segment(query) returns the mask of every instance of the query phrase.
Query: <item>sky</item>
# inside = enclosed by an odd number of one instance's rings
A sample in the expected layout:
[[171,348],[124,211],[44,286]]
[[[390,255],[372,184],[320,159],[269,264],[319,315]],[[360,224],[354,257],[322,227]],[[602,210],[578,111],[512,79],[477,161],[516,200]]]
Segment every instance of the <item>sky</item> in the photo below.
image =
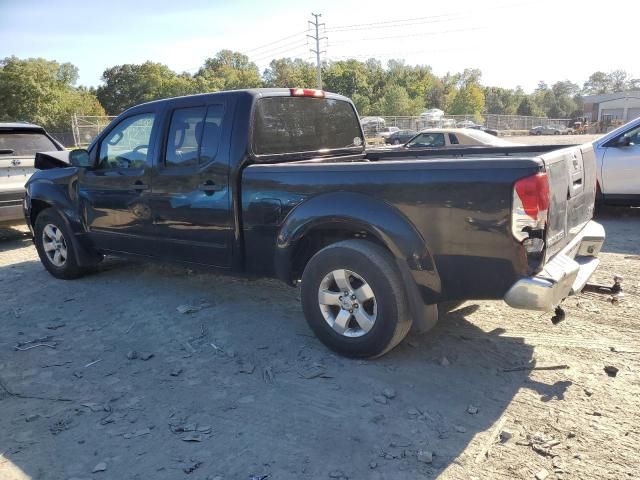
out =
[[322,58],[329,60],[378,58],[384,64],[390,59],[403,59],[409,64],[429,65],[438,75],[470,68],[482,69],[482,84],[512,88],[518,85],[531,92],[542,79],[548,83],[568,79],[581,85],[595,70],[625,69],[635,78],[640,77],[640,65],[637,61],[638,25],[640,0],[578,1],[554,0],[459,0],[446,2],[429,0],[377,1],[326,0],[322,1],[256,0],[219,1],[215,0],[111,0],[107,2],[68,0],[0,0],[0,58],[14,55],[20,58],[37,57],[72,63],[79,68],[79,85],[100,86],[102,72],[109,67],[125,63],[160,62],[179,72],[195,73],[205,60],[223,48],[244,52],[264,71],[272,58],[297,57],[316,62],[310,50],[315,42],[307,37],[312,12],[321,14]]

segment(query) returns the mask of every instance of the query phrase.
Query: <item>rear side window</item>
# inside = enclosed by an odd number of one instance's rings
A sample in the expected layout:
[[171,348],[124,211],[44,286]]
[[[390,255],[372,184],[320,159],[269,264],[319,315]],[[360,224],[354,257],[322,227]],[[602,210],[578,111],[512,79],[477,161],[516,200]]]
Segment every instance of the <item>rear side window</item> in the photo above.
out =
[[0,156],[8,155],[13,156],[34,156],[38,152],[58,150],[58,147],[44,134],[37,132],[32,132],[0,131],[0,151]]
[[211,161],[216,157],[220,140],[221,127],[223,116],[223,107],[219,105],[213,105],[209,107],[196,107],[177,109],[173,112],[167,140],[165,167],[184,167],[193,166]]
[[359,121],[354,109],[350,103],[342,100],[301,97],[269,97],[258,100],[255,108],[253,130],[253,153],[257,155],[267,155],[341,149],[353,147],[363,148],[363,141]]
[[451,145],[458,145],[459,143],[458,139],[456,135],[452,133],[449,133],[448,136],[449,136],[449,140]]

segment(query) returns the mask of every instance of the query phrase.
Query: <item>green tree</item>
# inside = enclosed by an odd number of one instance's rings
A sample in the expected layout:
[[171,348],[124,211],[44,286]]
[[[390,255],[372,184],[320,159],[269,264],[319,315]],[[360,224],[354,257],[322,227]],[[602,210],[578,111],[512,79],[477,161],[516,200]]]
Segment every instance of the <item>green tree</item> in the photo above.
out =
[[485,101],[484,94],[481,88],[478,85],[470,84],[457,91],[447,113],[454,115],[473,114],[477,117],[484,111]]
[[104,115],[104,110],[91,91],[74,87],[78,77],[78,69],[70,63],[60,63],[39,58],[21,59],[13,56],[0,61],[0,121],[29,121],[40,125],[54,132],[66,131],[70,130],[71,118],[74,113],[85,115]]
[[217,53],[215,57],[206,59],[203,66],[199,70],[194,77],[196,79],[199,91],[207,91],[228,90],[261,87],[263,83],[259,73],[257,65],[249,60],[247,56],[241,53],[228,50],[222,50]]
[[301,59],[282,58],[280,59],[275,59],[271,61],[268,68],[264,71],[263,76],[265,86],[270,87],[297,87],[314,88],[316,85],[316,70],[314,65]]
[[411,116],[419,114],[422,108],[420,99],[411,99],[406,89],[401,86],[393,84],[388,84],[384,94],[378,102],[372,106],[371,113],[379,115],[390,116]]
[[192,78],[187,74],[178,75],[167,66],[159,63],[146,62],[140,65],[134,64],[125,64],[112,67],[104,71],[102,78],[104,85],[99,86],[97,90],[97,96],[100,102],[110,115],[117,115],[128,108],[137,104],[163,98],[190,94],[198,91]]

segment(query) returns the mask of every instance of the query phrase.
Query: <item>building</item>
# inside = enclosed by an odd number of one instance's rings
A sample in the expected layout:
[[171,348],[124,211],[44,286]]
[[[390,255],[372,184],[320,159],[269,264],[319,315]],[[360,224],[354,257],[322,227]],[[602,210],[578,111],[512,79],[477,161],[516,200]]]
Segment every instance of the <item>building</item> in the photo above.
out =
[[640,91],[626,91],[628,92],[611,93],[587,96],[583,97],[585,117],[592,122],[619,120],[626,122],[634,119],[640,116]]

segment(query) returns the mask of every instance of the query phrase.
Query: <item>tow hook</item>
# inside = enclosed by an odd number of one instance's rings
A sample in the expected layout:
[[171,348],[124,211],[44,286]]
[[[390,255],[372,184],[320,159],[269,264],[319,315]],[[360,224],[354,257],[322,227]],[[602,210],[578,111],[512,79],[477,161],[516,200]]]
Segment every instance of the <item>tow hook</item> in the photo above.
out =
[[615,275],[613,279],[614,281],[613,286],[608,286],[600,284],[590,283],[585,284],[581,292],[582,293],[592,292],[590,293],[609,295],[608,301],[614,305],[618,305],[624,296],[623,288],[622,287],[623,277],[619,275]]
[[552,316],[551,321],[555,326],[564,320],[566,315],[564,310],[561,306],[557,306],[555,309],[555,313],[553,317]]

